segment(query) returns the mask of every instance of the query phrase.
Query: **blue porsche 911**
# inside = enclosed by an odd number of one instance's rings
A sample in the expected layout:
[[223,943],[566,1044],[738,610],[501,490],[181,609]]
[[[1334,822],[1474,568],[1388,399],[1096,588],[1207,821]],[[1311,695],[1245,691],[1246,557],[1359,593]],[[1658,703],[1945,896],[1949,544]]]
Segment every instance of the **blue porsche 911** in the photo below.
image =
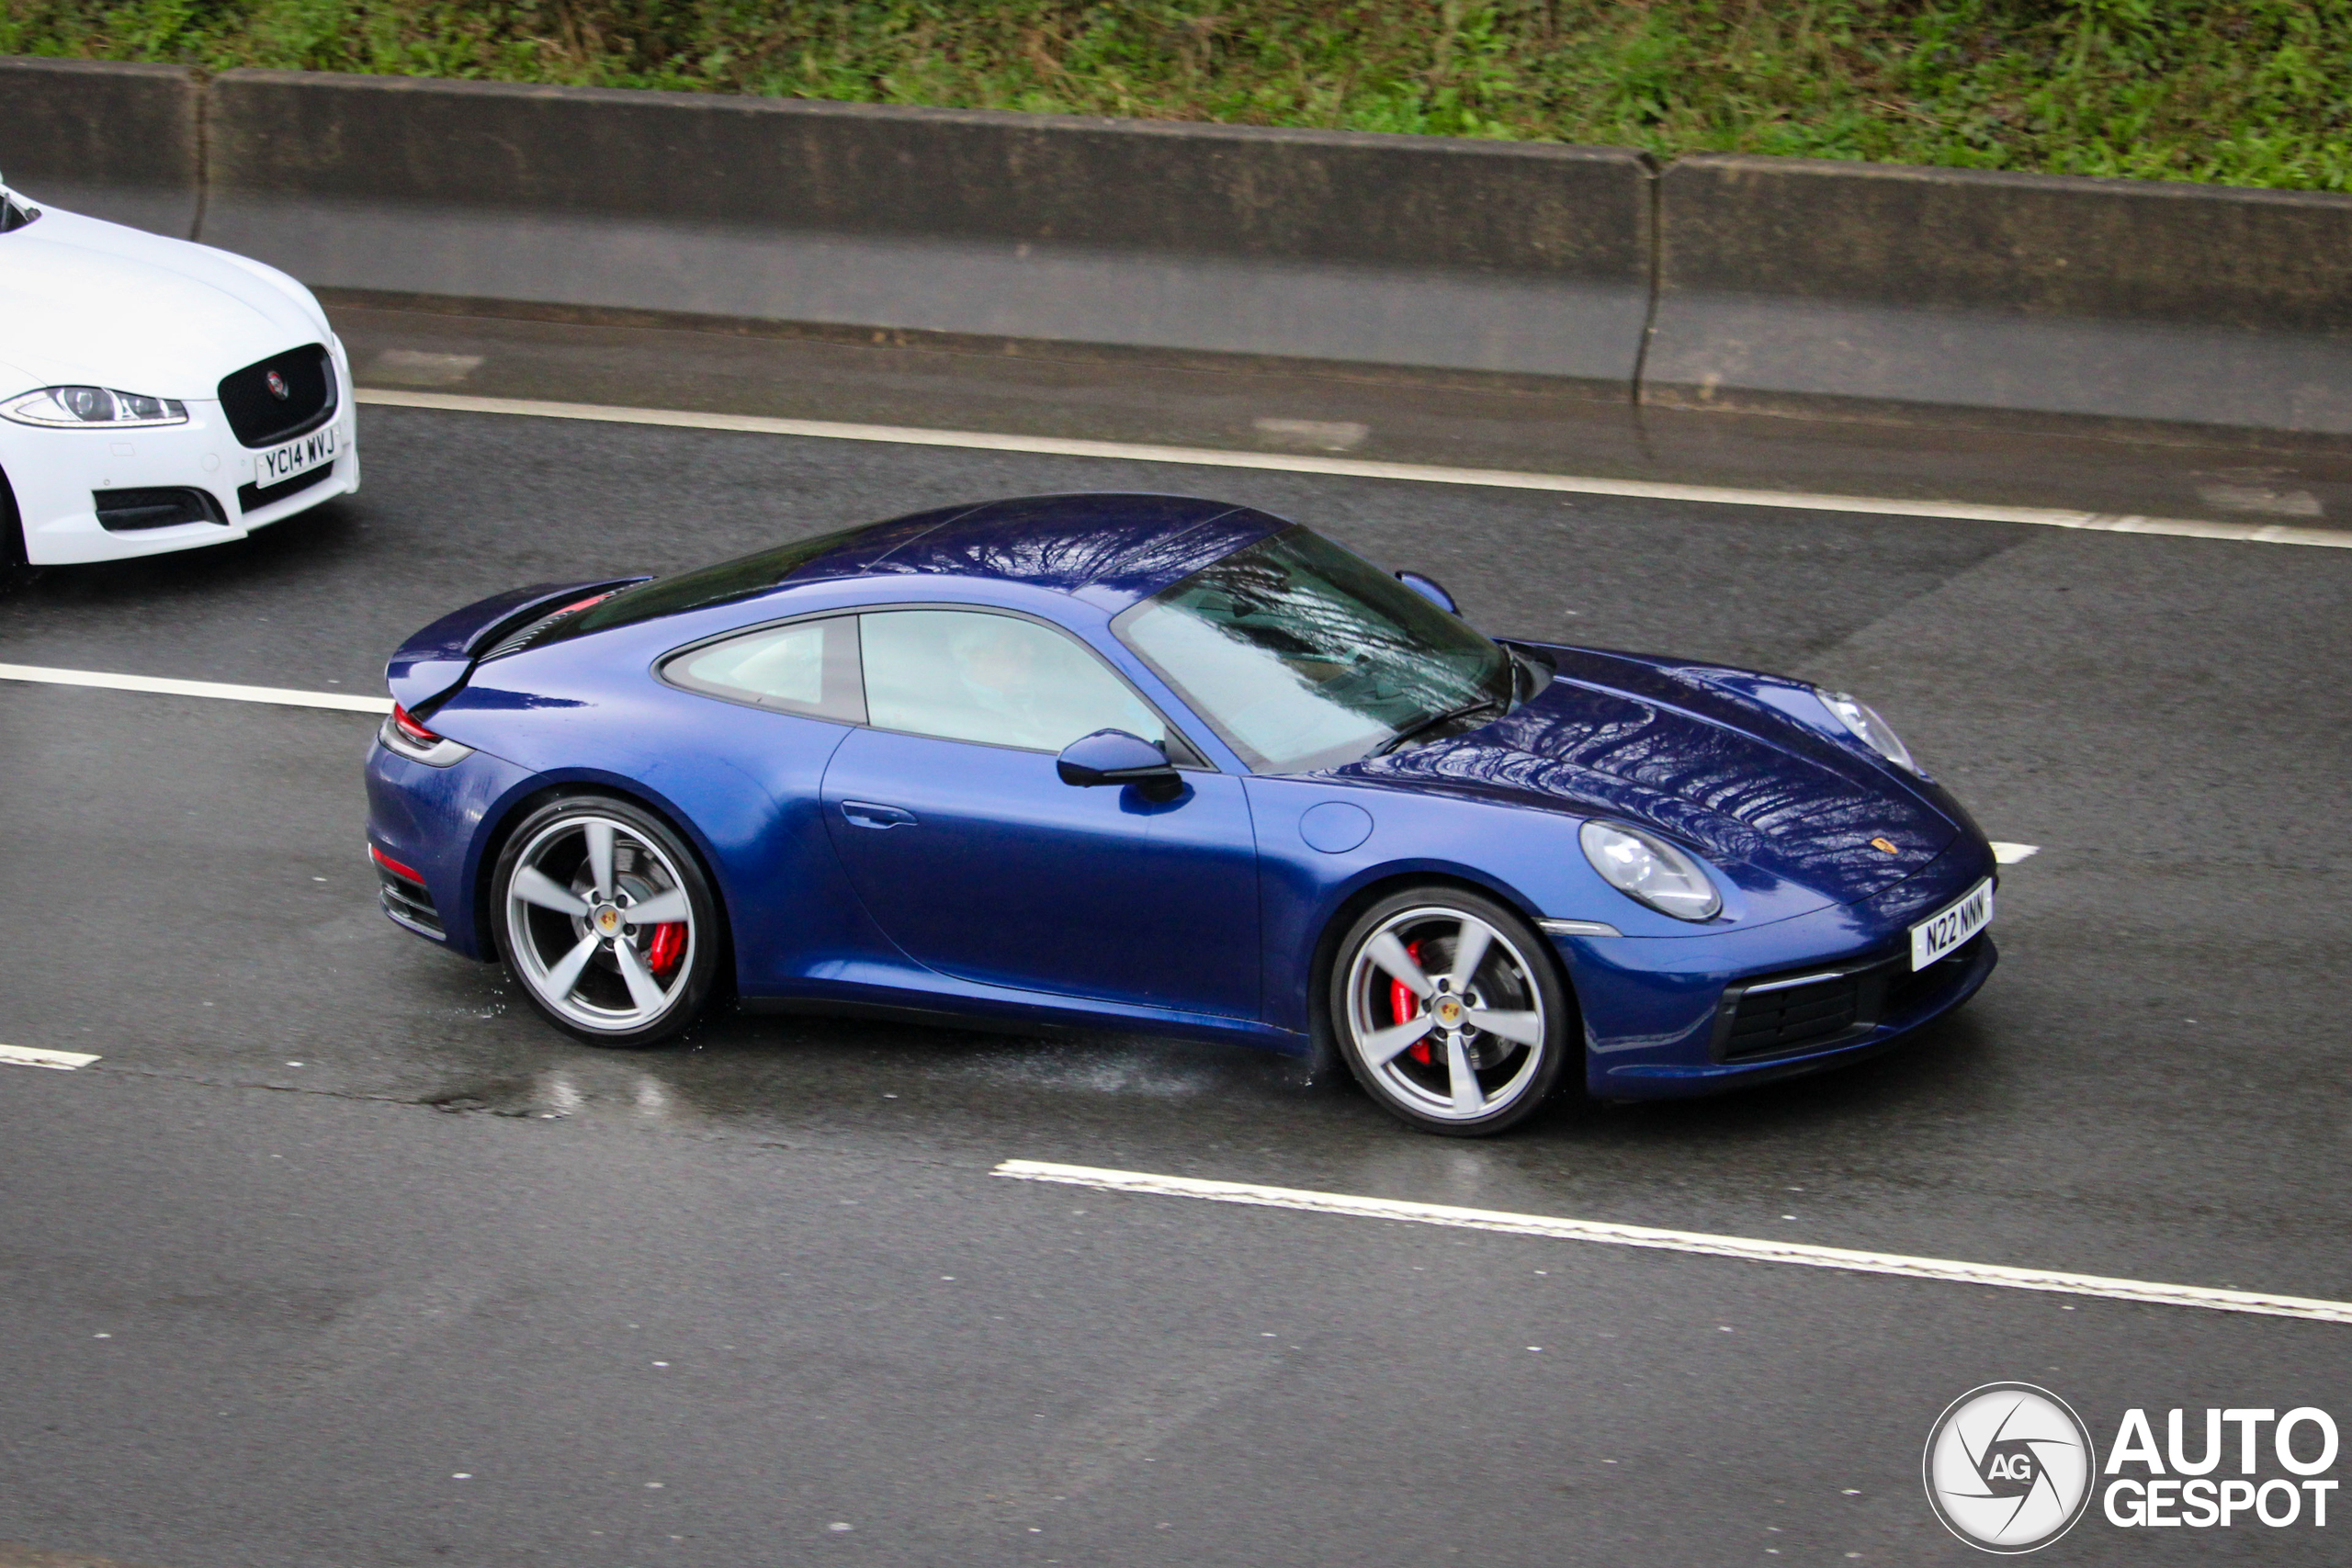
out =
[[518,589],[453,614],[414,636],[389,665],[395,707],[369,757],[370,851],[391,919],[471,959],[500,960],[550,1023],[592,1044],[643,1046],[676,1035],[725,993],[747,1006],[1147,1031],[1254,1043],[1345,1065],[1376,1101],[1413,1126],[1460,1135],[1503,1130],[1574,1080],[1607,1100],[1690,1094],[1813,1069],[1866,1055],[1970,998],[1991,972],[1994,857],[1982,833],[1873,711],[1846,694],[1747,670],[1482,636],[1432,580],[1385,572],[1305,528],[1250,508],[1159,495],[1083,494],[961,505],[821,536],[675,576]]

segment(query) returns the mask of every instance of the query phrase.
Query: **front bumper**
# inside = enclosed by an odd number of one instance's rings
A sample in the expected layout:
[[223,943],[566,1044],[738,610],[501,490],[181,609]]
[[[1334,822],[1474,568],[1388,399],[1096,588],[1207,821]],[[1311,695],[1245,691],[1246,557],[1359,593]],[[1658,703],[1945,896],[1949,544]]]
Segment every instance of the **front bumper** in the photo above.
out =
[[1916,976],[1909,970],[1908,928],[1993,873],[1989,850],[1965,840],[1917,875],[1872,898],[1752,929],[1672,938],[1555,937],[1574,981],[1586,1032],[1589,1090],[1597,1097],[1620,1100],[1698,1095],[1821,1069],[1872,1055],[1973,997],[1998,961],[1989,931]]
[[[266,491],[251,511],[239,494],[255,485],[255,451],[243,447],[228,426],[218,400],[189,400],[187,423],[121,430],[40,428],[0,421],[0,469],[13,491],[22,526],[26,558],[32,565],[74,564],[141,557],[230,542],[261,527],[359,489],[360,468],[349,378],[339,354],[334,355],[340,403],[334,422],[338,454],[315,483]],[[99,491],[198,491],[209,497],[215,520],[119,531],[103,525],[94,498]]]

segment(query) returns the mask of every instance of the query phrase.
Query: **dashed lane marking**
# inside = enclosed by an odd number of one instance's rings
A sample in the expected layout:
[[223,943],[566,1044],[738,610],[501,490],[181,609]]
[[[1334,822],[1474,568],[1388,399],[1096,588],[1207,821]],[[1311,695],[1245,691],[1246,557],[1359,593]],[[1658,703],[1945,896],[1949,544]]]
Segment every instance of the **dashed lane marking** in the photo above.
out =
[[2040,852],[2041,845],[1999,841],[1991,841],[1989,846],[1994,854],[1997,863],[2006,865],[2018,863]]
[[62,1070],[74,1070],[98,1061],[100,1057],[94,1054],[62,1051],[41,1048],[0,1044],[0,1064],[18,1065]]
[[1979,1285],[2352,1325],[2352,1303],[2130,1280],[1589,1221],[1015,1159],[997,1165],[992,1175],[1143,1195],[1179,1197],[1638,1247]]
[[354,394],[359,402],[377,405],[870,442],[1250,469],[1732,505],[2043,525],[2064,528],[2334,547],[2352,547],[2352,531],[2280,524],[2235,523],[1969,502],[1797,492],[1388,462],[1346,457],[1171,446],[1131,443],[512,399],[363,387]]
[[0,679],[145,693],[181,695],[374,714],[390,714],[393,705],[390,698],[322,692],[0,663]]

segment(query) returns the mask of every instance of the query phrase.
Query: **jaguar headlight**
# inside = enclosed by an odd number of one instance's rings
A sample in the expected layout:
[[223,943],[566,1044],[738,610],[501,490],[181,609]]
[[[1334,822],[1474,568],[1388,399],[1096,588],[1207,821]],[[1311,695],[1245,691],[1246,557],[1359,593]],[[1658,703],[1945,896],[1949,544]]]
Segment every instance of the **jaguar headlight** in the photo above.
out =
[[1698,860],[1659,837],[1631,828],[1595,820],[1585,822],[1579,832],[1579,844],[1589,863],[1603,879],[1632,898],[1673,918],[1693,922],[1712,919],[1722,910],[1721,895]]
[[0,415],[17,423],[41,427],[97,428],[115,429],[183,424],[188,418],[184,402],[94,386],[57,386],[23,395],[0,406]]
[[1888,761],[1908,772],[1920,772],[1905,744],[1880,714],[1849,694],[1815,687],[1817,697],[1844,728]]

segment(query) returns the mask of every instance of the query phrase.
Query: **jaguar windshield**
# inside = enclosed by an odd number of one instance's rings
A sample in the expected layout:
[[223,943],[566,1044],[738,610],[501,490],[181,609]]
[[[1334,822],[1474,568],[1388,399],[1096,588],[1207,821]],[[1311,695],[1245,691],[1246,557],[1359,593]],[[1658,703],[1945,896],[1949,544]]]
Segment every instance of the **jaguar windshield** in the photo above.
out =
[[1221,558],[1120,615],[1113,628],[1255,772],[1291,773],[1340,765],[1464,721],[1506,711],[1515,691],[1511,661],[1503,649],[1402,583],[1305,528],[1292,527]]

